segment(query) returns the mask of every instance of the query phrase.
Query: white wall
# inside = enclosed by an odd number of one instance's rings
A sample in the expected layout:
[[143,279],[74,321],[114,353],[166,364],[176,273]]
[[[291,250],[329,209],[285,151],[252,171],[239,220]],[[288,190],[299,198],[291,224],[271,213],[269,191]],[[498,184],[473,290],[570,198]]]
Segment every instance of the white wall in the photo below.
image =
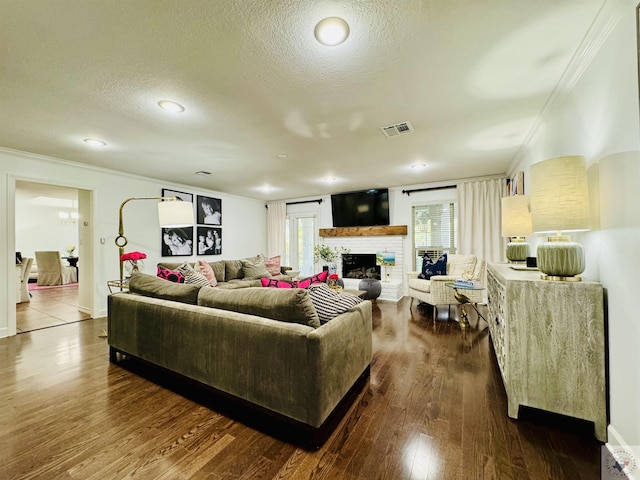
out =
[[23,257],[34,257],[35,251],[57,251],[63,256],[67,255],[65,248],[70,245],[77,246],[75,252],[77,256],[79,239],[78,232],[78,223],[63,223],[58,216],[59,211],[71,211],[71,208],[63,208],[52,205],[44,205],[21,201],[16,201],[15,207],[16,223],[15,237],[16,241],[16,249],[22,253]]
[[591,188],[590,196],[594,213],[594,230],[576,237],[585,247],[587,266],[583,276],[591,280],[600,281],[606,289],[608,318],[610,415],[609,444],[638,448],[640,444],[640,384],[638,370],[640,363],[640,319],[636,295],[640,258],[640,230],[637,213],[640,187],[640,125],[636,39],[636,0],[615,0],[610,2],[607,20],[600,25],[612,30],[574,85],[561,85],[565,89],[545,111],[539,134],[522,153],[512,169],[525,171],[525,194],[529,189],[527,172],[531,165],[548,158],[565,155],[584,155],[587,161]]
[[[93,224],[88,226],[91,231],[93,256],[92,263],[93,279],[83,276],[90,284],[94,316],[106,315],[107,281],[119,277],[118,250],[114,242],[118,231],[118,209],[124,199],[137,196],[161,196],[161,188],[169,188],[184,192],[221,198],[223,207],[223,255],[206,257],[212,260],[242,258],[266,251],[266,209],[261,201],[132,176],[102,169],[83,167],[78,164],[0,148],[0,197],[6,207],[0,210],[0,223],[7,234],[0,237],[0,284],[8,286],[0,291],[0,337],[15,335],[15,301],[15,280],[15,180],[33,181],[93,191]],[[155,273],[155,264],[161,260],[161,238],[154,201],[130,201],[124,208],[124,224],[125,234],[129,240],[126,251],[140,250],[147,254],[146,273]],[[192,261],[197,257],[173,257]]]

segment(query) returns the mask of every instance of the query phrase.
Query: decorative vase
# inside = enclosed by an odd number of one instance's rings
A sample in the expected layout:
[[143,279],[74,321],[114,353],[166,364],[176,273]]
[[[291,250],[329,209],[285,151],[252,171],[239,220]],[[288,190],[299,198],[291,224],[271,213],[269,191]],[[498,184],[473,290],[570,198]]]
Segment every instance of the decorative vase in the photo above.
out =
[[130,276],[134,273],[141,272],[144,268],[144,263],[142,259],[138,260],[127,260],[125,263],[125,269],[128,274],[128,276]]

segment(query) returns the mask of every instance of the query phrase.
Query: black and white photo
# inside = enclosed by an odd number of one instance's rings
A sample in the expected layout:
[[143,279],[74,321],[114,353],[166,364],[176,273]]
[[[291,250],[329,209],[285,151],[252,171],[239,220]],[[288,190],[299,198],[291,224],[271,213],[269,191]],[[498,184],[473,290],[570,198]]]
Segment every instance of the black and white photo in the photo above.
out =
[[183,227],[179,228],[162,228],[162,256],[190,256],[193,252],[193,227]]
[[189,202],[193,203],[193,194],[182,192],[176,191],[171,189],[163,188],[162,191],[162,197],[175,197],[183,201]]
[[198,255],[218,255],[222,253],[222,237],[221,228],[200,227],[197,227],[198,244],[197,251]]
[[197,224],[216,225],[222,225],[222,204],[221,199],[197,195]]

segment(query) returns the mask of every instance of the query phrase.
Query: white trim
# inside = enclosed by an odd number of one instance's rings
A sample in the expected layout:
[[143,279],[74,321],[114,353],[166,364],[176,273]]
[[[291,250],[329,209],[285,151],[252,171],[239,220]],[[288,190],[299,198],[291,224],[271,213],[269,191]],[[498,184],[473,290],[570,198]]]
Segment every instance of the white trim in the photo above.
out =
[[[589,66],[616,25],[623,17],[628,7],[627,0],[607,0],[601,8],[571,60],[551,94],[547,99],[527,136],[514,156],[514,161],[511,162],[512,167],[535,145],[538,139],[544,132],[544,125],[543,118],[557,105],[562,105],[570,94],[584,72]],[[509,174],[513,173],[510,168]]]

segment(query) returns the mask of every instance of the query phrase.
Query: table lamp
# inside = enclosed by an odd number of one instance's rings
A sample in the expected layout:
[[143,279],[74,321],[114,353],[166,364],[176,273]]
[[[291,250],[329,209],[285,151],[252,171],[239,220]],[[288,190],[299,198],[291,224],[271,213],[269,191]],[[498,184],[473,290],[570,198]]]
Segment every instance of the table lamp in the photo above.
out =
[[572,241],[570,236],[562,233],[589,230],[589,202],[586,166],[584,156],[565,156],[542,161],[531,166],[531,203],[533,233],[548,233],[557,232],[555,236],[551,236],[537,248],[537,263],[543,279],[562,281],[581,281],[579,274],[585,270],[584,249],[581,244]]
[[530,197],[526,195],[517,195],[513,196],[503,197],[501,202],[502,210],[501,215],[502,237],[508,237],[512,240],[507,244],[506,253],[506,257],[510,263],[525,263],[526,259],[529,255],[529,245],[525,241],[524,237],[532,235],[532,224],[530,204]]

